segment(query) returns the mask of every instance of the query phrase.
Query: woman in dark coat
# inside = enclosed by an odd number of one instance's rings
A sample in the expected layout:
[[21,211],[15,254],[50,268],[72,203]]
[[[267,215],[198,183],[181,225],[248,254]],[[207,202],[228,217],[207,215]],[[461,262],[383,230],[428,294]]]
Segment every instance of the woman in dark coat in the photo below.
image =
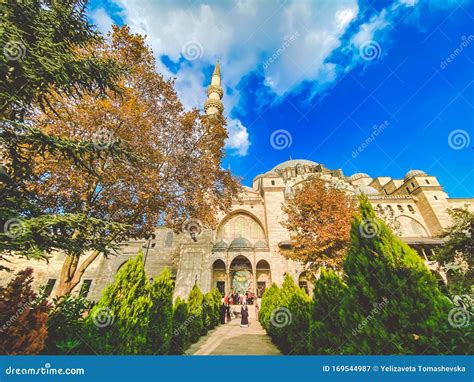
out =
[[226,322],[226,306],[225,302],[222,302],[220,309],[220,322],[221,324],[225,324]]
[[248,315],[249,315],[247,306],[245,305],[244,304],[241,308],[241,322],[240,326],[243,327],[247,327],[249,326]]

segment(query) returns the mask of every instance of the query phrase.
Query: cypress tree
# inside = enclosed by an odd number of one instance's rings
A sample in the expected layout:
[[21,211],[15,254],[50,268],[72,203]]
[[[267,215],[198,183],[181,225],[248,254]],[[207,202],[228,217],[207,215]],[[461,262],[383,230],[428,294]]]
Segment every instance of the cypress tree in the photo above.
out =
[[189,323],[188,328],[190,341],[193,343],[197,341],[201,335],[205,333],[204,319],[203,308],[204,297],[198,286],[194,285],[189,295],[188,300],[189,317],[188,321]]
[[339,315],[341,303],[346,296],[347,290],[347,286],[342,279],[332,270],[327,270],[322,267],[320,278],[315,282],[313,294],[313,301],[309,340],[309,351],[313,354],[338,354],[341,346],[344,344],[346,336]]
[[189,344],[189,340],[188,323],[189,317],[188,306],[185,300],[178,297],[174,303],[173,312],[173,335],[171,345],[171,354],[180,355],[185,351]]
[[262,297],[261,304],[261,308],[259,314],[259,321],[264,329],[269,331],[270,323],[270,315],[274,308],[277,298],[279,291],[279,287],[273,282],[270,288],[266,289]]
[[141,251],[136,257],[127,261],[120,269],[115,278],[114,283],[108,286],[103,293],[102,297],[90,312],[86,322],[89,332],[89,341],[92,341],[94,350],[107,354],[145,354],[147,350],[147,339],[149,320],[149,313],[152,306],[152,300],[150,294],[150,286],[144,270],[143,255]]
[[290,311],[290,302],[294,295],[298,293],[299,289],[289,274],[286,274],[282,286],[277,295],[275,307],[270,312],[269,333],[275,341],[282,349],[285,353],[289,350],[288,341],[288,328],[291,324],[293,319],[293,312]]
[[151,294],[152,306],[149,315],[149,323],[147,339],[148,343],[148,348],[151,354],[169,354],[172,335],[173,303],[173,283],[171,279],[171,273],[166,267],[155,281],[151,287]]
[[309,350],[308,342],[308,338],[312,304],[312,298],[301,288],[299,288],[293,281],[293,284],[297,287],[297,291],[292,296],[289,303],[288,308],[291,315],[291,319],[287,326],[284,327],[286,333],[285,338],[287,342],[287,352],[291,354],[308,354]]
[[360,212],[355,215],[351,229],[351,247],[344,263],[344,268],[349,285],[348,294],[342,305],[341,317],[346,330],[351,330],[353,334],[345,347],[346,352],[353,354],[403,354],[438,353],[437,344],[439,332],[446,325],[450,303],[440,291],[435,279],[415,251],[397,237],[375,214],[367,198],[363,196],[360,200]]

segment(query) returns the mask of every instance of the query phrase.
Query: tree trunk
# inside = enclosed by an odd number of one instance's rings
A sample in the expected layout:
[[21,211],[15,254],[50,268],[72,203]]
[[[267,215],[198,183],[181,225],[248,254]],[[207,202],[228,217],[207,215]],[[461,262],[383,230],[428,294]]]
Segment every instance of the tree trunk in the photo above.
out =
[[76,256],[66,255],[66,257],[62,267],[58,286],[56,292],[56,296],[63,296],[71,292],[79,283],[83,275],[87,269],[95,259],[99,256],[100,252],[98,251],[93,251],[79,266],[79,261],[80,257]]

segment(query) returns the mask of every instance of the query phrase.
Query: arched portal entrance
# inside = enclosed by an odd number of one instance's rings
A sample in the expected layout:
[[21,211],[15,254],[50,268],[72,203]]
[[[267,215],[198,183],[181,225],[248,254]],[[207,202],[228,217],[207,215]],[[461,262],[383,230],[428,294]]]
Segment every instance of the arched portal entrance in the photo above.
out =
[[257,263],[256,268],[257,290],[257,298],[261,298],[266,289],[272,284],[271,277],[271,271],[269,263],[265,260],[261,260]]
[[231,290],[236,292],[239,294],[244,294],[248,291],[254,290],[253,281],[252,265],[248,258],[242,255],[239,255],[232,260],[230,267],[230,278]]
[[215,261],[214,262],[212,266],[212,288],[217,288],[221,293],[223,295],[225,294],[226,286],[226,273],[225,264],[223,260],[219,259]]

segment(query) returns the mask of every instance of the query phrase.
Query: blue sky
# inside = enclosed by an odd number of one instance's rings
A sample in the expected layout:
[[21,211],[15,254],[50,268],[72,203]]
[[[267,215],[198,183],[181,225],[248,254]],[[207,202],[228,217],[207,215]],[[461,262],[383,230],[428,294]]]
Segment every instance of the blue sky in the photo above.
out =
[[220,59],[229,136],[224,167],[231,166],[232,171],[248,186],[255,176],[290,158],[312,160],[332,169],[341,168],[346,176],[361,171],[373,176],[389,176],[401,179],[409,169],[420,169],[436,176],[451,197],[474,197],[474,73],[474,6],[472,1],[399,0],[370,2],[351,0],[338,1],[268,0],[208,1],[92,0],[89,7],[89,17],[103,33],[109,30],[112,22],[131,25],[132,31],[145,34],[157,58],[157,70],[168,76],[176,77],[176,87],[186,107],[202,107],[215,60]]

